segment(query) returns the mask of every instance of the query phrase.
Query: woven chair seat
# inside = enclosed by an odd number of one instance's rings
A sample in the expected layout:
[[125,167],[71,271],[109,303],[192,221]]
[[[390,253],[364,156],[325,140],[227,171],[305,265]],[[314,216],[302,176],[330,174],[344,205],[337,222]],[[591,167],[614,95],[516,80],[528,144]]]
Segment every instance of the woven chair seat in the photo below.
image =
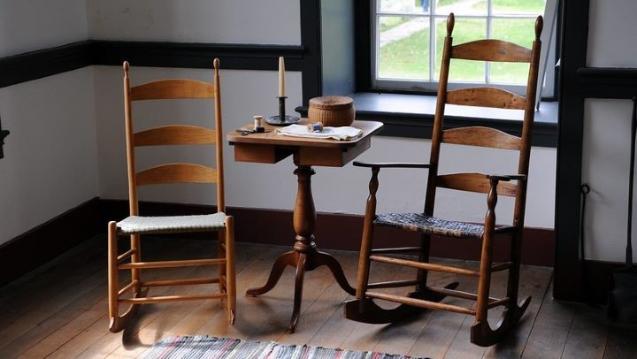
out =
[[168,216],[157,216],[153,217],[143,216],[130,216],[123,220],[117,223],[118,233],[123,234],[177,233],[210,231],[224,228],[226,215],[222,212],[212,214],[204,215]]
[[[421,213],[388,213],[377,215],[375,222],[377,224],[403,229],[422,232],[427,234],[438,235],[447,237],[480,239],[483,233],[484,225],[480,224],[457,221],[443,219],[425,215]],[[508,227],[499,226],[495,229],[499,231]]]

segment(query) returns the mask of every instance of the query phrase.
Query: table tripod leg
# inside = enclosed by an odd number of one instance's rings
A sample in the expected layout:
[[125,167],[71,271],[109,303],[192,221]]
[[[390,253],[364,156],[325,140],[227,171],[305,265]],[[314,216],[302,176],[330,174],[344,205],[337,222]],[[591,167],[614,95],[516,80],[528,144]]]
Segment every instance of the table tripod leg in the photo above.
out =
[[283,272],[288,265],[293,266],[297,266],[297,255],[295,251],[290,251],[280,255],[275,262],[273,266],[269,277],[265,285],[261,287],[257,288],[249,289],[245,292],[247,296],[256,296],[264,294],[271,290],[278,282],[281,277]]
[[298,261],[296,265],[295,289],[294,296],[294,304],[292,317],[290,322],[289,331],[293,334],[297,325],[300,314],[302,300],[303,288],[304,275],[305,271],[306,259],[306,254],[301,252],[298,256]]
[[343,290],[352,295],[355,295],[355,288],[351,287],[348,281],[340,264],[333,256],[329,254],[324,252],[319,251],[314,254],[314,259],[316,266],[325,265],[329,268],[333,275],[336,280]]

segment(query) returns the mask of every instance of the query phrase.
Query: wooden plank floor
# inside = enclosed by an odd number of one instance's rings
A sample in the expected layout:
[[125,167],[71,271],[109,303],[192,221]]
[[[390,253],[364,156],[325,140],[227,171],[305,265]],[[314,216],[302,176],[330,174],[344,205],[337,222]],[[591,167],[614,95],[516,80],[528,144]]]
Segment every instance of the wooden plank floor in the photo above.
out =
[[[428,312],[410,322],[391,325],[370,325],[345,320],[342,302],[351,297],[341,290],[324,267],[307,273],[301,319],[295,334],[286,331],[291,312],[291,294],[293,290],[293,271],[288,269],[274,291],[257,299],[243,296],[247,288],[264,284],[275,256],[288,248],[251,244],[238,244],[237,249],[238,311],[237,324],[232,327],[226,325],[221,305],[218,301],[211,301],[142,306],[134,324],[121,333],[111,334],[107,329],[105,238],[98,236],[86,242],[53,261],[0,289],[0,358],[107,358],[137,358],[154,342],[172,335],[200,335],[225,336],[360,350],[371,350],[439,358],[637,358],[637,332],[608,326],[601,310],[582,305],[559,303],[551,299],[551,269],[540,267],[523,267],[520,294],[534,297],[517,331],[501,344],[488,348],[477,347],[469,342],[469,329],[473,322],[472,317],[446,312]],[[173,239],[145,239],[144,252],[149,259],[194,258],[214,250],[214,244],[208,241]],[[372,271],[373,278],[381,280],[408,278],[415,272],[394,266],[376,265]],[[357,252],[334,251],[352,283],[356,268]],[[431,281],[440,285],[459,280],[463,289],[475,290],[475,282],[451,274],[431,274]],[[187,275],[202,275],[205,269],[184,268],[162,271],[163,275],[172,278]],[[505,273],[496,273],[493,295],[502,295],[505,289]],[[206,287],[188,287],[188,293],[201,293]],[[178,290],[160,288],[153,293],[174,293]],[[474,262],[446,261],[476,267]],[[446,299],[451,303],[464,303],[457,299]],[[156,277],[158,272],[151,272],[147,277]]]

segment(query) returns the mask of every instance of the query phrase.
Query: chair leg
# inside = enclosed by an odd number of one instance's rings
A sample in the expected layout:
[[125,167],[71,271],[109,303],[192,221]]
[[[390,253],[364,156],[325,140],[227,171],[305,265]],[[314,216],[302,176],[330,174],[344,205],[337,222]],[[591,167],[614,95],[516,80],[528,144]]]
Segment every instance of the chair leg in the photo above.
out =
[[513,239],[511,257],[512,266],[509,272],[507,295],[510,301],[502,315],[502,317],[498,324],[496,329],[491,329],[486,320],[482,323],[476,322],[472,328],[471,337],[474,344],[485,346],[493,345],[499,342],[515,327],[530,304],[531,298],[530,296],[518,304],[519,268],[520,264],[520,254],[521,234],[516,234]]
[[[484,346],[489,346],[500,342],[518,322],[528,306],[530,302],[530,297],[518,306],[517,301],[517,287],[519,275],[519,238],[517,234],[513,239],[512,250],[512,258],[513,266],[509,274],[509,280],[507,293],[514,296],[505,310],[502,319],[498,324],[496,329],[492,329],[488,322],[487,317],[491,279],[492,253],[493,230],[495,226],[495,205],[497,201],[497,194],[495,190],[496,181],[494,186],[492,182],[491,190],[488,197],[488,205],[489,209],[486,216],[484,234],[482,240],[482,250],[480,264],[480,274],[478,286],[476,309],[476,320],[474,324],[471,328],[471,342],[477,345]],[[510,290],[515,287],[514,291]]]
[[359,256],[356,291],[356,297],[359,301],[363,299],[367,289],[367,285],[369,281],[370,261],[369,257],[371,252],[374,229],[373,218],[366,216],[364,220],[364,226]]
[[[508,281],[507,286],[507,295],[511,300],[511,306],[517,306],[519,296],[518,292],[519,288],[519,282],[521,258],[522,231],[520,228],[516,233],[512,239],[511,252],[510,259],[511,257],[511,267],[509,271]],[[529,296],[526,300],[531,300]]]
[[[227,244],[226,246],[227,238],[227,231],[224,227],[224,229],[217,232],[218,243],[217,248],[217,258],[227,258]],[[219,288],[220,292],[225,293],[227,292],[226,281],[226,266],[218,266],[218,276],[220,279],[219,284]]]
[[[131,244],[131,249],[135,251],[133,253],[131,256],[131,263],[141,262],[141,243],[139,234],[134,234],[130,236]],[[136,282],[134,290],[135,295],[139,295],[141,291],[140,282],[141,284],[141,271],[138,269],[131,269],[131,280]]]
[[[430,246],[431,239],[430,235],[422,234],[420,244],[421,247],[419,255],[419,262],[429,262]],[[418,284],[415,292],[422,292],[426,291],[427,287],[427,280],[428,272],[425,270],[418,270],[417,275]]]
[[234,324],[236,315],[236,280],[234,254],[234,221],[233,217],[229,216],[226,219],[225,242],[225,246],[226,250],[225,254],[226,260],[225,272],[226,276],[226,292],[227,298],[226,302],[228,321],[230,324]]
[[110,221],[108,224],[108,298],[109,316],[110,322],[109,327],[111,331],[118,326],[119,311],[118,304],[118,267],[117,258],[118,254],[117,239],[117,230],[115,221]]
[[[115,221],[108,222],[108,296],[109,318],[109,330],[112,332],[117,332],[123,329],[128,321],[136,312],[138,305],[131,305],[124,313],[120,315],[119,308],[119,284],[118,246],[117,226]],[[135,288],[134,297],[140,297],[145,294],[139,289]]]

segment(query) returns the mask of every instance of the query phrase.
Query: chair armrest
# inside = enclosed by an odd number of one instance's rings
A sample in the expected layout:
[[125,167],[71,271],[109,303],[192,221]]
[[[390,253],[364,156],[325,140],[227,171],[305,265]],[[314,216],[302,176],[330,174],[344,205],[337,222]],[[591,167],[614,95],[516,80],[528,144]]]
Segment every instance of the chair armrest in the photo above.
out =
[[386,163],[368,163],[356,161],[353,162],[353,166],[361,167],[376,168],[429,168],[430,166],[429,164],[413,163],[392,163],[394,162]]
[[526,175],[518,174],[515,174],[511,175],[487,175],[488,178],[491,179],[499,181],[510,181],[515,180],[524,181],[528,178],[527,177]]

